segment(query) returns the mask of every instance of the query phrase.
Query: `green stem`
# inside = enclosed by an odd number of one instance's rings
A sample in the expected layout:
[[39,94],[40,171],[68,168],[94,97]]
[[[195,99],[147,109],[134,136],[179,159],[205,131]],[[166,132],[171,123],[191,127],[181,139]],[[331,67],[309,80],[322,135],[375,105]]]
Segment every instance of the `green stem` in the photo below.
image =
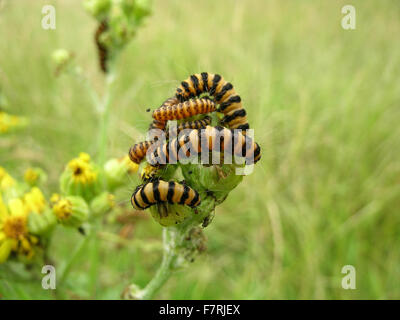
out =
[[107,74],[106,82],[106,86],[105,93],[101,101],[97,106],[96,109],[99,115],[100,128],[99,133],[98,156],[98,162],[100,165],[104,165],[107,153],[107,147],[108,133],[110,113],[111,96],[111,92],[113,81],[114,83],[115,77],[114,73],[111,69],[109,74]]
[[145,288],[139,291],[135,296],[136,299],[147,300],[152,298],[156,294],[172,275],[176,268],[179,255],[179,248],[181,248],[187,234],[191,228],[198,224],[197,220],[187,219],[189,220],[177,226],[165,228],[163,230],[163,258],[160,266],[155,275]]
[[163,259],[161,264],[156,274],[143,290],[138,294],[138,298],[146,300],[150,299],[157,293],[170,277],[173,271],[175,262],[177,258],[176,247],[175,249],[176,244],[170,228],[164,228],[163,233],[163,238],[164,250]]
[[72,268],[72,267],[78,258],[85,247],[90,237],[91,236],[87,235],[86,236],[82,238],[72,254],[69,259],[59,278],[58,283],[60,286],[64,283],[70,272]]

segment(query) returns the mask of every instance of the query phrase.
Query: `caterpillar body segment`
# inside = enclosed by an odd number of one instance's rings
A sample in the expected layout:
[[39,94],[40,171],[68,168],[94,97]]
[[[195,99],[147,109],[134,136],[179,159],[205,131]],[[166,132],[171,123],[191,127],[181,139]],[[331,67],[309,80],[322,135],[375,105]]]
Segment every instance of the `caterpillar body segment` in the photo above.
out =
[[205,116],[204,118],[196,120],[183,122],[174,127],[170,127],[168,131],[167,132],[167,140],[170,136],[174,137],[178,135],[182,130],[189,129],[198,129],[205,128],[206,126],[211,124],[211,120],[212,120],[210,116]]
[[168,122],[164,121],[153,120],[153,121],[150,125],[148,131],[152,130],[157,129],[164,131],[165,131],[167,123]]
[[107,31],[109,27],[107,21],[108,20],[103,20],[99,25],[95,33],[95,41],[97,48],[99,61],[100,69],[106,74],[108,70],[107,65],[109,54],[107,47],[102,43],[100,38],[103,33]]
[[211,99],[205,98],[198,99],[193,99],[176,104],[172,105],[163,105],[159,108],[154,111],[152,116],[155,120],[163,122],[170,120],[179,120],[191,117],[200,114],[204,114],[214,112],[216,108],[214,103]]
[[131,147],[129,151],[129,156],[132,162],[139,164],[145,157],[148,150],[153,143],[152,141],[145,141],[138,143]]
[[259,145],[250,138],[239,131],[235,131],[222,127],[218,127],[206,126],[206,129],[194,129],[184,133],[166,143],[155,146],[150,152],[148,159],[149,164],[153,166],[157,166],[165,164],[176,163],[182,160],[199,154],[200,153],[204,154],[212,151],[221,152],[227,152],[238,157],[244,157],[246,164],[256,163],[261,157],[261,151]]
[[173,204],[187,205],[192,208],[197,207],[201,202],[200,197],[198,192],[185,184],[172,181],[168,182],[160,179],[161,180],[151,181],[138,186],[132,195],[131,200],[132,206],[137,210],[144,210],[155,204],[166,202]]
[[[150,125],[148,130],[156,129],[163,130],[163,131],[166,129],[167,121],[165,120],[154,119],[152,123]],[[156,110],[162,109],[170,107],[179,103],[179,101],[175,96],[170,98],[169,98],[163,102],[161,106],[157,109]]]
[[222,123],[232,129],[239,129],[244,130],[249,129],[249,125],[247,121],[246,112],[242,105],[240,96],[236,92],[232,84],[224,80],[220,75],[203,72],[204,73],[191,75],[188,79],[182,81],[180,86],[176,90],[176,96],[179,101],[186,101],[203,93],[208,93],[209,95],[214,97],[216,103],[220,105],[218,111],[224,114],[224,118],[222,119]]

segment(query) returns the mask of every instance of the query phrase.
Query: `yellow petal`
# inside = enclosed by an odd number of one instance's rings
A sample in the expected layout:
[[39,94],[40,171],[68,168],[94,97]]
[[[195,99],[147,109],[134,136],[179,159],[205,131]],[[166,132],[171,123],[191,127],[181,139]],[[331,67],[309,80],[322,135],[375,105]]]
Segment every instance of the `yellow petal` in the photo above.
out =
[[0,193],[0,222],[5,220],[5,219],[9,214],[6,206],[5,205],[2,197]]
[[0,264],[5,262],[8,258],[13,246],[13,241],[9,240],[8,240],[4,242],[0,245]]

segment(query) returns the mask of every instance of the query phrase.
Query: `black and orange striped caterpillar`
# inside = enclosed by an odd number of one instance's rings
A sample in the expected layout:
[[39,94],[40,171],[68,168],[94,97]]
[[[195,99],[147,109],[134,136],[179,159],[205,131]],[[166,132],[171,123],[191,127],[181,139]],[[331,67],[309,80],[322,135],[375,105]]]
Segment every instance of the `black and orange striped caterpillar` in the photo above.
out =
[[179,103],[166,105],[165,103],[160,107],[154,111],[152,115],[154,119],[160,122],[165,122],[169,120],[179,120],[191,117],[200,114],[204,114],[216,111],[215,110],[215,103],[211,99],[205,98],[199,99],[192,99]]
[[138,143],[131,147],[129,151],[129,156],[132,162],[137,163],[135,164],[140,164],[146,155],[147,152],[150,147],[154,142],[152,141],[145,141]]
[[[167,123],[167,121],[158,119],[154,119],[152,123],[150,125],[148,130],[157,129],[162,130],[164,131],[166,127]],[[162,109],[170,107],[179,103],[179,100],[175,97],[171,97],[164,101],[161,106],[156,110],[161,109]]]
[[203,72],[204,73],[191,75],[188,79],[182,81],[180,86],[176,90],[176,98],[182,102],[197,96],[203,93],[207,93],[215,99],[215,101],[219,106],[218,111],[224,114],[224,117],[221,122],[222,124],[227,126],[232,129],[240,129],[245,130],[249,128],[249,125],[247,121],[246,112],[242,105],[240,96],[235,91],[232,84],[224,80],[220,75]]
[[106,46],[101,42],[100,38],[102,34],[108,30],[108,24],[106,20],[103,20],[99,25],[95,33],[95,41],[97,48],[100,67],[101,70],[106,74],[108,70],[107,66],[108,54],[108,50]]
[[212,120],[210,116],[205,116],[205,117],[201,119],[183,122],[177,125],[178,126],[170,127],[167,131],[167,132],[166,136],[168,140],[170,136],[175,137],[183,130],[190,129],[201,129],[211,124],[211,120]]
[[[194,120],[181,123],[174,127],[170,127],[172,128],[166,132],[166,138],[169,139],[169,136],[172,132],[172,136],[175,137],[183,130],[188,129],[200,129],[204,128],[211,123],[211,117],[207,116],[202,119]],[[146,155],[147,151],[154,142],[155,141],[145,141],[138,143],[131,147],[129,151],[129,156],[131,160],[135,163],[140,164]]]
[[219,126],[219,127],[208,126],[203,130],[194,129],[187,133],[173,139],[166,143],[156,145],[149,150],[150,154],[147,158],[150,165],[155,166],[171,163],[176,163],[186,157],[207,153],[212,151],[221,152],[227,151],[236,156],[245,158],[245,164],[252,164],[258,162],[261,157],[261,153],[260,146],[249,137],[238,131]]
[[144,210],[155,204],[166,202],[172,204],[176,203],[177,204],[186,205],[192,208],[197,207],[201,202],[200,197],[198,192],[185,184],[172,181],[156,180],[154,181],[150,181],[138,186],[132,194],[131,201],[133,207],[138,210]]

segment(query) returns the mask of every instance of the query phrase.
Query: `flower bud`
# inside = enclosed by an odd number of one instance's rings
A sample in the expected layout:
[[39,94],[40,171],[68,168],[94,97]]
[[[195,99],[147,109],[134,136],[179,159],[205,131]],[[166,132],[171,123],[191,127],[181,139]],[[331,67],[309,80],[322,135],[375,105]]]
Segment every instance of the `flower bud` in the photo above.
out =
[[72,159],[67,165],[65,169],[60,178],[60,188],[62,192],[66,195],[81,196],[87,201],[89,201],[95,197],[100,190],[100,184],[98,180],[98,171],[95,166],[90,160],[90,156],[85,153],[81,153],[78,158]]
[[57,218],[60,223],[66,226],[75,227],[79,227],[84,222],[88,219],[89,213],[89,208],[87,204],[83,198],[76,196],[68,196],[64,198],[61,198],[53,204],[53,211]]
[[43,234],[49,231],[55,226],[56,222],[56,218],[53,213],[48,206],[46,201],[40,189],[34,186],[30,191],[23,196],[24,205],[28,213],[28,228],[31,233],[36,234]]
[[87,12],[97,19],[102,20],[107,14],[110,9],[111,5],[111,0],[85,0],[83,4],[83,5]]
[[131,161],[128,156],[125,156],[121,158],[115,158],[111,159],[105,163],[104,168],[104,172],[106,177],[108,189],[112,191],[128,182],[129,180],[128,176],[133,174],[133,173],[137,172],[139,166]]
[[27,184],[31,186],[36,186],[43,183],[47,180],[47,176],[45,172],[42,169],[38,168],[29,168],[25,171],[24,175],[24,179]]
[[181,223],[187,217],[191,214],[192,210],[188,207],[182,205],[176,204],[171,204],[164,202],[155,205],[150,207],[150,211],[153,218],[162,226],[167,227],[175,225]]
[[106,192],[101,193],[101,194],[94,198],[90,204],[90,211],[93,216],[100,216],[108,212],[113,208],[115,207],[115,198],[113,194]]
[[199,192],[203,191],[215,198],[217,203],[221,203],[232,190],[242,181],[243,177],[242,175],[236,175],[235,169],[238,166],[234,165],[214,165],[209,167],[199,164],[190,164],[181,166],[183,176],[188,184]]
[[68,69],[68,67],[70,67],[74,57],[73,53],[65,49],[58,49],[53,51],[52,55],[52,59],[56,69],[55,73],[58,75],[63,71]]
[[39,214],[34,212],[31,212],[28,216],[28,228],[29,232],[33,234],[40,235],[48,233],[49,231],[53,229],[57,222],[57,219],[55,215],[51,209],[48,208]]

